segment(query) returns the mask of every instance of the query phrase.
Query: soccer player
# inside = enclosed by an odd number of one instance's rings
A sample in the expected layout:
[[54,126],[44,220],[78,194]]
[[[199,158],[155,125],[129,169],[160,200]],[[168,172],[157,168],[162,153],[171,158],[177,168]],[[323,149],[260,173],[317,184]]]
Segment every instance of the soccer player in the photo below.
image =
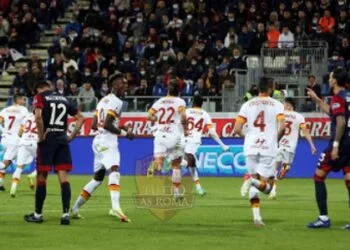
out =
[[193,100],[193,107],[186,109],[186,135],[183,140],[184,151],[187,163],[187,166],[194,182],[198,193],[201,197],[207,193],[201,186],[198,175],[198,172],[196,168],[196,162],[195,155],[198,149],[201,144],[201,139],[202,135],[205,130],[209,130],[210,136],[222,147],[223,151],[228,151],[229,147],[224,144],[221,140],[216,132],[215,128],[213,126],[212,121],[209,115],[206,111],[202,109],[203,100],[202,97],[197,95]]
[[[71,190],[68,176],[68,172],[72,170],[72,162],[69,143],[78,133],[82,126],[84,119],[83,115],[74,107],[70,103],[67,98],[50,90],[51,88],[50,84],[46,82],[40,82],[36,84],[35,88],[38,93],[34,98],[33,105],[35,120],[37,126],[38,138],[36,166],[37,172],[37,181],[35,197],[35,212],[28,214],[24,216],[25,221],[30,222],[39,223],[43,222],[43,214],[42,216],[43,207],[46,196],[46,185],[48,173],[52,167],[57,174],[61,189],[61,193],[63,212],[61,219],[61,225],[70,225],[69,207],[70,209]],[[67,119],[68,115],[74,116],[77,120],[75,129],[70,136],[67,136]]]
[[17,94],[13,96],[14,104],[8,107],[3,109],[0,113],[0,129],[2,133],[2,138],[1,143],[3,147],[4,153],[3,161],[0,164],[0,191],[5,191],[4,184],[5,173],[6,173],[5,169],[10,166],[10,165],[16,157],[20,138],[19,139],[18,132],[24,118],[28,113],[28,109],[24,106],[26,99],[24,94]]
[[[328,145],[319,158],[318,166],[315,172],[314,178],[316,197],[316,199],[320,215],[315,221],[308,224],[308,228],[328,228],[332,225],[328,215],[327,198],[327,192],[325,183],[325,179],[331,171],[336,171],[343,170],[345,181],[349,196],[349,202],[350,200],[350,91],[344,89],[348,79],[347,71],[342,68],[337,68],[330,74],[329,81],[329,85],[333,92],[333,96],[329,105],[324,102],[310,89],[308,89],[308,94],[315,103],[325,112],[330,115],[331,125],[331,137]],[[344,226],[344,229],[350,230],[350,223]]]
[[[35,121],[35,117],[33,113],[29,113],[23,120],[21,127],[19,131],[19,136],[21,137],[17,156],[17,166],[15,172],[13,173],[12,184],[10,194],[13,197],[15,197],[19,181],[24,167],[28,164],[32,163],[36,156],[38,136],[37,135],[37,130]],[[34,189],[33,174],[29,174],[28,177],[30,183],[30,187],[32,190]]]
[[[306,126],[305,122],[305,118],[300,114],[294,111],[295,107],[295,104],[292,98],[285,98],[284,103],[285,113],[284,111],[286,126],[285,131],[283,136],[279,142],[279,149],[276,160],[276,173],[278,173],[279,168],[281,165],[281,169],[278,175],[278,179],[283,179],[289,171],[294,158],[295,152],[297,145],[299,137],[299,131],[301,130],[303,133],[310,146],[311,152],[314,156],[317,152],[317,150],[314,144],[311,136]],[[276,198],[276,189],[277,185],[275,183],[268,198]]]
[[148,112],[149,114],[148,119],[157,123],[157,129],[154,134],[154,160],[148,170],[148,176],[152,176],[155,170],[160,171],[162,168],[165,158],[167,157],[171,160],[172,170],[172,178],[174,199],[177,200],[183,198],[180,191],[181,181],[181,158],[183,153],[180,144],[185,131],[186,116],[185,113],[185,101],[179,97],[179,86],[177,80],[171,80],[168,86],[168,95],[161,98],[153,104],[151,108]]
[[[259,80],[259,96],[252,99],[243,104],[235,123],[234,133],[245,137],[244,144],[244,154],[246,158],[246,163],[250,177],[249,182],[250,186],[249,191],[249,198],[252,208],[255,226],[264,226],[260,213],[260,203],[259,192],[269,194],[274,183],[275,160],[278,150],[278,141],[283,135],[285,127],[284,108],[282,103],[270,97],[272,89],[272,80],[264,77]],[[243,124],[247,124],[246,132],[243,135]]]
[[94,176],[92,180],[85,185],[80,195],[77,199],[72,209],[72,218],[80,219],[83,218],[79,213],[80,208],[90,198],[92,194],[102,183],[106,172],[108,172],[108,183],[112,206],[112,214],[120,219],[121,222],[131,222],[123,212],[120,206],[120,174],[119,170],[120,164],[120,153],[118,147],[118,136],[125,136],[130,139],[133,139],[134,135],[131,131],[127,131],[125,128],[121,129],[118,125],[121,114],[123,102],[119,98],[125,94],[124,83],[125,80],[122,74],[116,73],[110,77],[109,84],[112,89],[112,93],[101,99],[97,106],[96,112],[93,117],[93,124],[92,129],[98,130],[97,134],[94,139],[92,147],[94,154]]

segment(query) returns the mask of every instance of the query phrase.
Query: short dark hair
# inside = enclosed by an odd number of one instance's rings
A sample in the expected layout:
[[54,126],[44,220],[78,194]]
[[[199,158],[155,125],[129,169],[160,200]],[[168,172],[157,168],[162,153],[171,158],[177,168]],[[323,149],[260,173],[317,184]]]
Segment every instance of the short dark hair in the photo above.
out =
[[108,80],[108,85],[110,86],[117,80],[124,77],[124,75],[122,73],[118,72],[115,73],[111,75],[110,76]]
[[41,88],[46,87],[44,86],[50,87],[50,84],[46,81],[40,81],[42,82],[38,82],[35,86],[35,89]]
[[258,87],[259,92],[263,92],[264,93],[268,92],[269,88],[271,88],[273,85],[273,79],[268,77],[261,77],[259,82]]
[[16,93],[13,97],[14,102],[15,102],[20,98],[22,98],[26,96],[24,93]]
[[168,91],[170,95],[174,96],[178,96],[180,91],[179,85],[176,79],[173,79],[169,81],[168,87]]
[[193,106],[198,107],[202,107],[203,101],[203,100],[202,96],[198,95],[195,95],[193,99]]
[[343,67],[338,67],[340,68],[336,68],[333,72],[332,71],[333,75],[332,77],[337,81],[337,85],[341,87],[345,87],[345,86],[348,81],[348,75],[346,71]]
[[308,79],[312,78],[316,79],[316,76],[311,74],[311,75],[308,76]]
[[285,104],[286,103],[290,103],[288,104],[292,105],[293,109],[295,109],[295,102],[292,98],[288,97],[284,99]]

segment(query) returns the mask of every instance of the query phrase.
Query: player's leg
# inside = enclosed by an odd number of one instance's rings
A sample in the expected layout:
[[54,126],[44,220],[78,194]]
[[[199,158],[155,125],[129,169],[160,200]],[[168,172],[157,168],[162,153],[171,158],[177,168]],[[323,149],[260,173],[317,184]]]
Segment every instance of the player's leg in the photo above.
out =
[[251,181],[251,185],[258,189],[259,191],[269,195],[271,191],[275,181],[274,182],[275,166],[275,161],[274,157],[266,156],[260,156],[259,155],[257,164],[258,163],[257,167],[256,174],[252,175]]
[[250,180],[251,176],[247,173],[245,175],[244,173],[243,179],[243,183],[240,189],[241,196],[244,197],[248,194],[250,186]]
[[310,228],[328,228],[332,225],[328,216],[327,195],[327,189],[325,184],[325,180],[328,174],[331,170],[330,159],[330,151],[326,152],[322,153],[319,160],[318,167],[315,172],[314,178],[315,190],[316,201],[318,206],[319,212],[319,216],[316,220],[306,225]]
[[147,171],[147,176],[151,177],[152,176],[154,175],[154,171],[159,171],[162,169],[164,162],[167,150],[167,148],[164,144],[164,139],[166,138],[157,138],[157,136],[154,140],[154,158],[149,167]]
[[71,193],[71,188],[69,179],[68,174],[72,169],[72,162],[70,148],[69,144],[56,144],[55,147],[53,161],[54,169],[57,174],[61,189],[62,211],[61,221],[61,225],[70,225],[70,217],[69,213],[70,209]]
[[27,176],[27,177],[29,184],[30,189],[33,190],[35,189],[35,180],[37,176],[37,172],[38,171],[34,170],[28,175]]
[[29,150],[29,146],[21,145],[19,148],[18,152],[17,163],[18,164],[14,173],[13,174],[12,183],[11,187],[10,194],[12,197],[15,197],[17,189],[18,184],[20,180],[23,169],[25,166],[33,161],[33,158]]
[[[344,173],[345,185],[347,189],[348,193],[348,198],[349,206],[350,208],[350,157],[346,157],[348,158],[347,162],[346,167],[344,167],[343,171]],[[343,229],[350,230],[350,223],[347,224],[343,227]]]
[[18,145],[15,145],[11,143],[4,142],[3,146],[4,150],[3,162],[0,162],[0,191],[5,191],[4,185],[4,181],[6,173],[6,169],[10,166],[12,162],[16,157],[18,149]]
[[269,199],[275,199],[277,195],[277,186],[276,181],[277,183],[278,175],[279,167],[280,167],[282,163],[278,157],[276,159],[276,166],[274,176],[274,181],[275,181],[273,186],[269,195]]
[[172,159],[171,163],[172,165],[172,178],[173,189],[174,199],[177,200],[182,198],[181,191],[181,181],[182,177],[181,172],[181,157],[177,157],[176,159]]

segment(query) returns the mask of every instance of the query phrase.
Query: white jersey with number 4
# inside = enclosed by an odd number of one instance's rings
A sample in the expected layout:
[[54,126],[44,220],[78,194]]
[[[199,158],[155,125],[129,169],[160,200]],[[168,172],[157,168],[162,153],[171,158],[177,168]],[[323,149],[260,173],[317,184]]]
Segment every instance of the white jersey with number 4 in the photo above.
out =
[[20,142],[21,145],[28,145],[34,143],[36,143],[38,140],[37,128],[35,120],[35,115],[32,113],[30,113],[23,119],[21,127],[22,126],[23,133]]
[[259,96],[252,99],[243,104],[236,120],[247,124],[246,128],[244,144],[244,151],[245,155],[277,156],[278,148],[278,122],[284,118],[284,106],[278,101],[272,98]]
[[286,111],[284,112],[285,116],[285,121],[286,127],[285,132],[279,143],[279,148],[285,150],[289,152],[294,153],[297,146],[298,141],[299,137],[299,132],[300,128],[304,128],[306,127],[305,120],[304,116],[294,111]]
[[19,105],[13,105],[3,109],[0,113],[0,118],[1,116],[4,120],[2,138],[16,142],[18,142],[19,138],[18,133],[22,123],[23,119],[27,116],[28,112],[27,108],[23,106]]
[[186,130],[187,134],[186,138],[190,139],[191,140],[196,143],[201,143],[201,138],[205,129],[209,129],[209,128],[213,127],[212,121],[209,115],[206,111],[201,108],[188,108],[190,109],[186,109],[186,122],[187,126]]
[[157,126],[156,124],[157,129],[154,135],[156,137],[166,135],[181,135],[183,132],[181,121],[181,114],[185,109],[186,104],[184,100],[178,97],[168,96],[161,98],[153,104],[148,113],[155,115],[157,119]]
[[103,128],[104,127],[104,123],[107,116],[107,114],[111,115],[115,117],[114,124],[117,128],[119,125],[119,119],[121,115],[121,112],[123,104],[122,100],[121,100],[114,94],[112,93],[102,98],[98,104],[96,109],[98,120],[98,132],[96,136],[99,139],[114,142],[117,140],[117,135],[111,133]]

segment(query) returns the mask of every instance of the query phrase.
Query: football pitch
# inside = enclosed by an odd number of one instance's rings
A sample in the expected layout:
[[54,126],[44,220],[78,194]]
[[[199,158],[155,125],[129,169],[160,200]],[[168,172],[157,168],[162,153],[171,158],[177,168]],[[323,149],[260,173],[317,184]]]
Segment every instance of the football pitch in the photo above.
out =
[[[240,197],[239,190],[241,183],[241,178],[201,178],[201,182],[208,194],[204,197],[196,197],[193,208],[179,211],[171,220],[164,222],[158,219],[147,210],[137,208],[132,195],[136,192],[135,177],[122,177],[121,182],[122,191],[121,198],[121,204],[124,211],[133,221],[128,224],[119,222],[116,218],[108,216],[108,212],[111,206],[106,180],[94,194],[88,203],[82,208],[81,213],[87,218],[83,220],[72,220],[70,226],[63,226],[59,225],[61,210],[60,190],[55,176],[49,176],[48,193],[44,210],[44,224],[29,224],[23,221],[23,215],[28,212],[32,212],[34,207],[34,193],[28,189],[25,177],[23,177],[16,198],[11,198],[8,192],[0,193],[0,250],[15,249],[124,249],[202,249],[281,249],[285,250],[292,249],[348,249],[350,241],[350,232],[341,230],[341,227],[350,221],[350,212],[346,190],[343,180],[327,180],[329,202],[329,210],[333,225],[331,229],[315,230],[307,229],[305,225],[317,217],[317,210],[314,195],[314,188],[312,179],[289,179],[279,182],[277,191],[278,195],[276,200],[267,200],[267,196],[262,196],[262,214],[266,227],[257,229],[252,223],[252,215],[248,200]],[[80,192],[85,183],[90,180],[90,176],[72,176],[72,204]],[[6,178],[6,186],[8,191],[10,179]]]

